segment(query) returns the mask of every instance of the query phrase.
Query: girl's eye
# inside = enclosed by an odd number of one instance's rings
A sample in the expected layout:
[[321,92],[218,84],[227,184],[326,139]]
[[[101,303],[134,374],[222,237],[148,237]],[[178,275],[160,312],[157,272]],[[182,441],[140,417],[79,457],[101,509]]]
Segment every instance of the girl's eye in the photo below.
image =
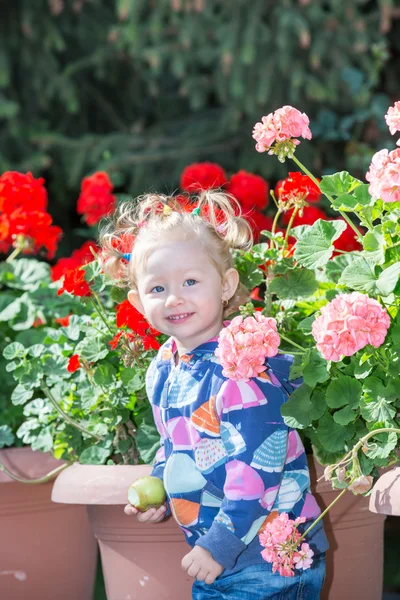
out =
[[160,293],[164,291],[164,288],[161,286],[155,286],[155,287],[151,289],[151,293]]
[[191,286],[195,285],[197,282],[196,280],[192,279],[188,279],[186,280],[184,285]]

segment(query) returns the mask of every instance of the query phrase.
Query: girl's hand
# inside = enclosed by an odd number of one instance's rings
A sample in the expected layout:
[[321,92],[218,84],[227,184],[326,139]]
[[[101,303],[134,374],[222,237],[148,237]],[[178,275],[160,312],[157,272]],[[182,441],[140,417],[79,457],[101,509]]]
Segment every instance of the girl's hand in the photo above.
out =
[[181,565],[184,571],[190,576],[197,579],[199,581],[203,581],[208,584],[212,584],[217,577],[223,572],[224,567],[214,560],[213,555],[205,549],[199,546],[194,546],[194,548],[187,554],[183,557]]
[[167,509],[167,505],[165,504],[158,508],[151,508],[146,511],[142,512],[137,509],[131,505],[127,504],[124,509],[125,514],[129,516],[136,515],[137,520],[142,523],[157,523],[163,520],[165,516]]

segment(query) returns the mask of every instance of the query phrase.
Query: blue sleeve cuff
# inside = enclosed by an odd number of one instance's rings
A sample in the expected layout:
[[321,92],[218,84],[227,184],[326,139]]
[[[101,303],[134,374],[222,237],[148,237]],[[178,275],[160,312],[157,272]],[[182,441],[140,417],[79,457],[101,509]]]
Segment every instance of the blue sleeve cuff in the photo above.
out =
[[197,540],[195,544],[202,547],[210,552],[215,560],[226,569],[229,570],[233,568],[239,555],[247,548],[246,544],[242,541],[222,524],[214,522],[208,532]]

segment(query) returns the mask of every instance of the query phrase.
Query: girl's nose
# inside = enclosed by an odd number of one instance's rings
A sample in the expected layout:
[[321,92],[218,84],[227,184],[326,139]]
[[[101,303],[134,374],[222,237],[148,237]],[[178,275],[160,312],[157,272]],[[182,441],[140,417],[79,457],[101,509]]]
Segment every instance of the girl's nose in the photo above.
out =
[[175,294],[169,294],[166,300],[165,305],[168,309],[168,307],[173,307],[179,305],[183,302],[183,299],[179,296]]

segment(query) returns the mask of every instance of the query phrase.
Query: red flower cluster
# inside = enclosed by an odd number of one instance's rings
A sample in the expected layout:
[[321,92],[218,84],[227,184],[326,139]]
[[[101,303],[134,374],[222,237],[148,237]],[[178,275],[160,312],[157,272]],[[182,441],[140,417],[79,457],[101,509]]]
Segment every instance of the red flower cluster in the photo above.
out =
[[[302,209],[302,215],[298,212],[295,217],[293,222],[293,226],[306,225],[312,225],[319,219],[327,220],[327,216],[320,208],[312,206],[307,206]],[[292,217],[293,209],[284,213],[282,219],[284,224],[287,225]]]
[[70,357],[67,367],[67,370],[72,373],[76,372],[81,367],[79,354],[75,354]]
[[305,200],[308,202],[318,202],[321,197],[321,193],[317,185],[313,182],[311,178],[299,172],[289,172],[289,177],[278,182],[275,189],[275,194],[278,199],[284,202],[293,199],[300,199]]
[[52,225],[52,217],[46,212],[47,202],[47,193],[43,185],[45,179],[41,178],[35,179],[30,172],[26,174],[8,171],[0,177],[0,251],[6,253],[12,247],[18,247],[26,254],[38,253],[44,247],[50,259],[54,257],[62,231],[59,227]]
[[82,297],[87,297],[91,296],[91,291],[89,285],[85,279],[85,273],[79,266],[77,268],[70,270],[65,274],[64,279],[62,286],[58,291],[59,296],[65,292],[67,292],[75,296]]
[[[339,238],[333,242],[334,247],[339,250],[343,250],[348,252],[360,250],[362,249],[362,246],[356,237],[356,234],[350,225],[347,224],[346,228]],[[343,217],[336,220],[344,221]]]
[[83,179],[81,187],[81,192],[77,204],[77,213],[83,215],[86,222],[89,226],[94,225],[99,222],[102,217],[114,210],[116,203],[115,195],[112,195],[113,186],[107,173],[103,172],[97,172],[92,175]]
[[[117,306],[116,317],[116,324],[118,328],[125,326],[132,330],[135,334],[141,338],[145,349],[152,348],[157,349],[159,348],[159,344],[155,337],[161,333],[151,326],[142,314],[133,307],[128,300],[125,300]],[[113,348],[113,343],[117,345],[121,336],[117,337],[119,334],[116,335],[110,343]]]
[[94,257],[90,249],[91,247],[96,252],[98,252],[98,248],[95,242],[91,241],[86,241],[80,248],[73,251],[71,256],[69,257],[60,258],[52,268],[51,273],[53,281],[57,281],[70,270],[93,261]]
[[225,190],[236,198],[242,207],[251,209],[256,208],[262,210],[268,205],[268,196],[269,188],[268,184],[261,176],[252,174],[240,169],[240,171],[232,176],[230,180],[227,184]]
[[182,190],[192,193],[198,192],[210,189],[219,188],[223,186],[227,183],[227,177],[224,169],[217,164],[209,162],[204,162],[202,163],[194,163],[188,166],[183,170],[180,181],[180,186]]

